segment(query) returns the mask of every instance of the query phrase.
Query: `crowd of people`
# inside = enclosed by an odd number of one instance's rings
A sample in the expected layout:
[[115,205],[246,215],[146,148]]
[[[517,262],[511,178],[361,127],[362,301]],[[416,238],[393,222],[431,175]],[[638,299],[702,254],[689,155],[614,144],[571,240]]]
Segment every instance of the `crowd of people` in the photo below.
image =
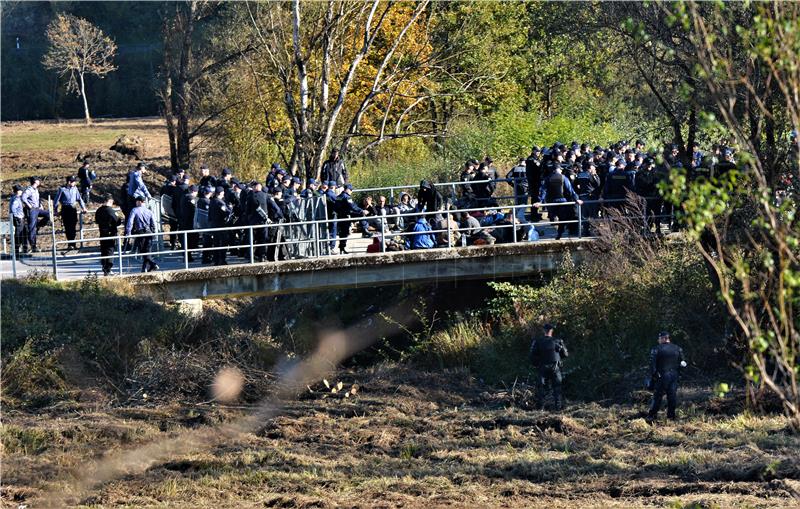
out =
[[[423,179],[415,193],[401,193],[395,202],[384,195],[355,197],[345,164],[335,149],[322,167],[321,179],[302,179],[274,163],[263,180],[241,181],[226,167],[214,176],[207,165],[200,165],[197,182],[183,169],[169,176],[157,194],[168,197],[161,221],[169,226],[169,249],[186,248],[191,263],[199,253],[201,263],[225,265],[230,255],[248,258],[251,239],[256,261],[278,260],[290,256],[281,247],[280,226],[310,218],[324,221],[316,234],[329,254],[345,254],[351,229],[375,240],[366,251],[417,249],[463,245],[482,245],[540,238],[542,214],[547,212],[548,222],[557,225],[556,238],[577,234],[579,213],[585,228],[612,211],[628,213],[632,197],[642,201],[644,229],[661,235],[663,225],[675,228],[671,205],[660,197],[657,184],[681,166],[678,146],[667,145],[659,161],[640,139],[633,144],[621,140],[605,148],[572,142],[569,146],[559,143],[543,148],[535,147],[502,177],[490,157],[467,160],[459,176],[458,193],[445,197],[435,184]],[[134,249],[143,256],[142,272],[159,269],[149,255],[157,220],[147,205],[153,197],[143,177],[149,169],[142,161],[128,175],[117,196],[105,195],[94,217],[100,232],[103,273],[111,273],[116,238],[122,225],[124,235],[134,237],[120,246],[125,250]],[[50,212],[43,207],[39,195],[40,178],[31,177],[28,188],[15,185],[10,207],[16,235],[16,248],[24,252],[37,251],[37,230],[51,221]],[[69,176],[57,193],[53,213],[60,216],[67,241],[65,253],[77,248],[75,241],[79,213],[86,212],[96,174],[86,160],[76,176]],[[707,155],[695,145],[688,170],[691,179],[707,178],[736,167],[733,150],[717,146]],[[323,216],[301,213],[312,200]],[[507,183],[512,195],[496,196],[499,183]],[[115,202],[123,215],[114,210]],[[509,200],[504,207],[498,201]]]

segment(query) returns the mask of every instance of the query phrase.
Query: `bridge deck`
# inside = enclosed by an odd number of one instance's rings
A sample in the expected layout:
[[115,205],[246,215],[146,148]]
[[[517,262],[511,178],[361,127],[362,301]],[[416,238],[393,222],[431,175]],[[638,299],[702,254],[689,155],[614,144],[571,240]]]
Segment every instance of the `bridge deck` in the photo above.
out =
[[159,272],[128,276],[124,279],[135,288],[136,292],[163,301],[255,295],[270,295],[419,282],[456,281],[460,279],[490,279],[547,273],[555,269],[568,252],[576,262],[581,260],[592,240],[587,238],[567,240],[423,250],[341,256],[239,265]]

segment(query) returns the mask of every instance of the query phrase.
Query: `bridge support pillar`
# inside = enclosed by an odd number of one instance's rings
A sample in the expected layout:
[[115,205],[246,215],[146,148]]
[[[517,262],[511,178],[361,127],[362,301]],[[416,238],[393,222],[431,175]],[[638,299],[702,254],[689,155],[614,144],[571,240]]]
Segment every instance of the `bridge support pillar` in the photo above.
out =
[[203,299],[185,299],[175,301],[179,311],[184,314],[190,317],[197,317],[201,315],[203,311]]

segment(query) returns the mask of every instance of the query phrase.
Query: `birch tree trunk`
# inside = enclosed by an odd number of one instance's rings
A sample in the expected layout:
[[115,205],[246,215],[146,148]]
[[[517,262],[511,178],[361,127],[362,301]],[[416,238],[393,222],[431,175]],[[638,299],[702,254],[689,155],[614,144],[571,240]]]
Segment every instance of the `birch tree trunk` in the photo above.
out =
[[79,73],[80,81],[80,93],[83,100],[84,109],[85,117],[85,121],[86,125],[91,125],[91,119],[88,106],[88,102],[86,97],[85,84],[84,73]]

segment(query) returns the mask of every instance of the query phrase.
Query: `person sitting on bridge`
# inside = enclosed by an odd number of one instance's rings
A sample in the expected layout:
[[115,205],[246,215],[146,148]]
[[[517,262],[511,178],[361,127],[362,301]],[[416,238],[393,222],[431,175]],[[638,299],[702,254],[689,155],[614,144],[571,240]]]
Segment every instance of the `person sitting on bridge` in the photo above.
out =
[[462,235],[466,235],[466,241],[467,245],[490,245],[495,243],[496,239],[484,230],[477,218],[472,215],[465,212],[462,212],[460,216],[459,229]]
[[381,231],[381,222],[379,218],[373,201],[373,197],[369,195],[363,196],[361,207],[366,213],[365,218],[358,222],[364,238],[368,238],[372,237],[371,231]]
[[428,249],[436,247],[436,239],[435,234],[431,233],[432,229],[424,215],[420,214],[416,219],[413,230],[415,234],[411,236],[409,240],[407,240],[408,247],[412,249]]
[[152,240],[152,235],[144,235],[155,233],[156,229],[155,221],[151,212],[144,205],[146,198],[139,194],[135,199],[136,206],[132,209],[127,221],[125,229],[125,235],[143,235],[135,238],[134,245],[137,251],[143,258],[142,272],[154,271],[159,269],[158,265],[149,257]]

